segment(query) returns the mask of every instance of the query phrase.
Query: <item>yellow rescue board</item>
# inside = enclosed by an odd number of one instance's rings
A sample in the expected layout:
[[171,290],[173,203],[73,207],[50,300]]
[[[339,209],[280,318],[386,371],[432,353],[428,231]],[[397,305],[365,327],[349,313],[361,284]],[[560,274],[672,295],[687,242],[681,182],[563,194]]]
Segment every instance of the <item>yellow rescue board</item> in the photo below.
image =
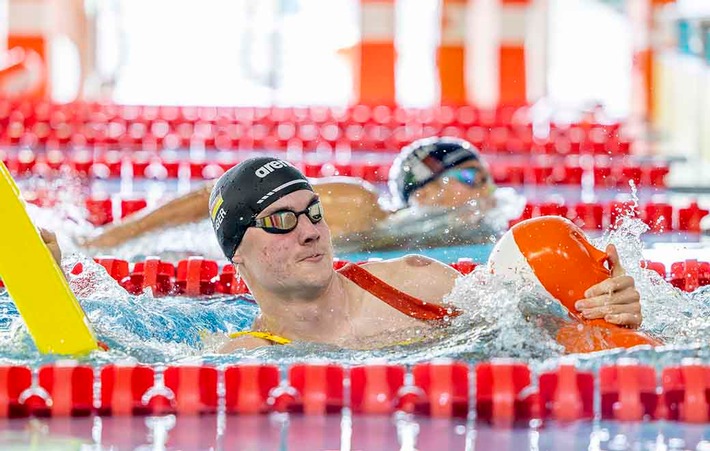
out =
[[0,161],[0,276],[25,323],[37,347],[40,352],[65,355],[78,355],[87,353],[98,348],[97,341],[90,327],[86,316],[71,290],[60,268],[54,260],[36,228],[27,214],[18,188],[5,165]]

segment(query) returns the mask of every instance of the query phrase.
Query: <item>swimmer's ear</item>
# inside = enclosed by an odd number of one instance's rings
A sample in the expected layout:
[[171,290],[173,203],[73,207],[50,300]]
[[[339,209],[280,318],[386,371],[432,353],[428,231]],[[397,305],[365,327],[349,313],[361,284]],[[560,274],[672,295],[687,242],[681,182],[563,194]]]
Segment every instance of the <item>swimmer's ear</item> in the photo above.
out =
[[241,256],[239,251],[237,250],[231,260],[235,265],[238,265],[243,263],[243,257]]

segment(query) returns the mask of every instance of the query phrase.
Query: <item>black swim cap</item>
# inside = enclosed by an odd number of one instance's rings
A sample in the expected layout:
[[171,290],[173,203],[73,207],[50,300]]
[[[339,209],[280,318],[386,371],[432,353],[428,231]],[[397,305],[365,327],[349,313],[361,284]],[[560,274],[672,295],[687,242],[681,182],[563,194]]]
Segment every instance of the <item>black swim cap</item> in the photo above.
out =
[[285,161],[270,157],[257,157],[245,161],[233,167],[223,174],[212,189],[209,202],[209,212],[213,227],[219,243],[226,257],[231,260],[246,231],[258,214],[274,202],[286,195],[299,190],[313,190],[306,177],[297,169]]
[[462,139],[450,137],[432,137],[418,140],[403,149],[395,160],[389,172],[389,188],[393,199],[399,202],[402,206],[407,206],[412,193],[438,177],[447,170],[467,161],[480,159],[479,153],[471,143]]

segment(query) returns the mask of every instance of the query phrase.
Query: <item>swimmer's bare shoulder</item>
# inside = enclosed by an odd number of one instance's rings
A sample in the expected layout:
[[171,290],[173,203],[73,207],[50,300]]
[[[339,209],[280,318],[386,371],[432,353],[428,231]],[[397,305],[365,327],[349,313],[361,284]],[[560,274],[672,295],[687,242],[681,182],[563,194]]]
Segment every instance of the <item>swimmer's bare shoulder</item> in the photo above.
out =
[[438,303],[451,291],[460,273],[448,265],[426,256],[411,254],[396,259],[367,263],[362,266],[379,278],[402,291],[427,302]]

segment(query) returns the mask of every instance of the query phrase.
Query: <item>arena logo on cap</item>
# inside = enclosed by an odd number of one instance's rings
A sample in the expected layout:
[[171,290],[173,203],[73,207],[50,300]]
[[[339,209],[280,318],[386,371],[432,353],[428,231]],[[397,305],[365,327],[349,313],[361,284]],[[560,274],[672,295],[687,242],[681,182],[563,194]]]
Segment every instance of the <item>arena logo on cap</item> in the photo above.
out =
[[289,164],[281,160],[275,160],[267,163],[257,169],[255,173],[259,178],[263,178],[267,176],[271,173],[278,169],[283,168],[289,166]]

